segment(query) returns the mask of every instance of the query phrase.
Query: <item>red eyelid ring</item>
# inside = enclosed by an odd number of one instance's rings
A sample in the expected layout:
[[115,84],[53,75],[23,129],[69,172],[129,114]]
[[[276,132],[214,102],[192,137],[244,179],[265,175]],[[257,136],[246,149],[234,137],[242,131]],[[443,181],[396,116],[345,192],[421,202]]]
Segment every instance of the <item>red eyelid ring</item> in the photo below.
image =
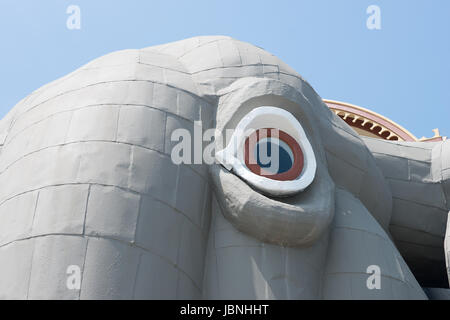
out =
[[[304,166],[304,156],[302,150],[297,141],[284,131],[273,128],[265,128],[263,129],[259,129],[252,133],[245,141],[244,154],[245,164],[251,172],[257,175],[266,177],[273,180],[286,181],[294,180],[300,176]],[[291,168],[286,172],[275,174],[270,173],[264,170],[258,165],[254,155],[255,155],[255,148],[259,140],[272,137],[272,130],[278,131],[278,135],[273,136],[284,142],[291,148],[293,155],[293,163]],[[254,141],[257,143],[250,145],[249,141]]]

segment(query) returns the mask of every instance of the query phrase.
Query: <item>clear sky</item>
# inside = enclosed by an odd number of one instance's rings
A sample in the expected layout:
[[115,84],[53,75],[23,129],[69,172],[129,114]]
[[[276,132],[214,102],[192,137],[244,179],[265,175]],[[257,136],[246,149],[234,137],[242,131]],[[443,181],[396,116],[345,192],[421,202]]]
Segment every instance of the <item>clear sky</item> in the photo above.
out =
[[[345,101],[371,109],[388,117],[402,125],[419,137],[433,135],[431,130],[438,127],[443,135],[450,135],[450,0],[279,0],[275,1],[257,0],[79,0],[1,0],[0,5],[0,99],[0,117],[4,116],[19,100],[41,86],[72,71],[98,56],[120,49],[145,47],[199,35],[227,35],[257,45],[278,56],[307,79],[323,98]],[[369,14],[365,13],[369,5],[377,5],[381,10],[381,30],[369,30],[365,24]],[[70,30],[65,26],[69,16],[66,12],[69,5],[78,5],[81,10],[81,30]]]

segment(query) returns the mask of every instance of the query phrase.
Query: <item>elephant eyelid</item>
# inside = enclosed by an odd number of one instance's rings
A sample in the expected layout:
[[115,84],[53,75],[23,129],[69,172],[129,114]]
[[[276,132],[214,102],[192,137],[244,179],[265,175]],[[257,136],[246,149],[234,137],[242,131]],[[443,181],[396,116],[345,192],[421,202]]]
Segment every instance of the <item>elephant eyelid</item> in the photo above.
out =
[[242,118],[236,127],[230,141],[226,147],[216,153],[216,159],[226,168],[240,177],[256,189],[274,196],[288,196],[302,191],[311,184],[314,178],[317,165],[313,149],[302,127],[296,118],[290,113],[282,108],[267,106],[262,106],[254,109]]

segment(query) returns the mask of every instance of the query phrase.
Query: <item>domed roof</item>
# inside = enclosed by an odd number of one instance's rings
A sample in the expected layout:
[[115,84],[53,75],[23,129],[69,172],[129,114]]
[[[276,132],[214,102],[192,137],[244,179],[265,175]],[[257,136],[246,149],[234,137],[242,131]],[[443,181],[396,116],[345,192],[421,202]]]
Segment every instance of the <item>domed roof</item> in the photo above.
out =
[[380,139],[396,141],[442,141],[447,138],[440,136],[438,129],[434,129],[435,136],[431,138],[424,138],[419,139],[409,131],[400,125],[389,119],[375,112],[365,108],[347,103],[331,100],[324,99],[325,104],[337,115],[353,128],[357,133],[361,135]]

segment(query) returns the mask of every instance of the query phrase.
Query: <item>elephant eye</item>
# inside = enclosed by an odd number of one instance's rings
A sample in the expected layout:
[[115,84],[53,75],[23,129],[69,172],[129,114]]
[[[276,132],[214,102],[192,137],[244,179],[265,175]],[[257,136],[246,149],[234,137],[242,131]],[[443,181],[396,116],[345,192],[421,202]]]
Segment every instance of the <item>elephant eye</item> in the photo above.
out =
[[260,191],[276,196],[287,196],[304,190],[314,179],[316,168],[316,162],[313,150],[300,123],[292,114],[282,108],[270,107],[259,107],[254,109],[241,119],[236,127],[226,148],[216,153],[217,160],[226,168]]
[[274,128],[264,128],[255,130],[253,134],[246,138],[244,148],[245,165],[251,172],[257,175],[266,177],[273,180],[285,181],[294,180],[300,175],[303,169],[304,162],[304,158],[302,150],[300,146],[294,138],[284,131]]

